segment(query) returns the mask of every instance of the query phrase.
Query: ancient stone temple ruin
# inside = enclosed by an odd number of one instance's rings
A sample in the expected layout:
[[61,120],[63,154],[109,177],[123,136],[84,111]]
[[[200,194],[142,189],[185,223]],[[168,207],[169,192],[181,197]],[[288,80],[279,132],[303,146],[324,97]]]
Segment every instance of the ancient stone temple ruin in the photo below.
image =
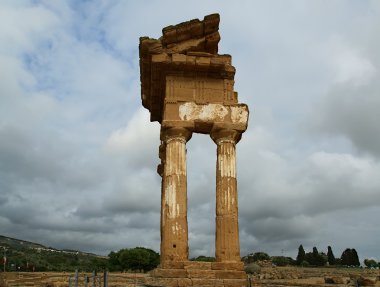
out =
[[[161,259],[160,266],[152,272],[147,285],[158,286],[246,286],[246,277],[240,257],[236,169],[236,146],[247,127],[249,111],[247,105],[238,103],[237,93],[234,89],[235,68],[231,65],[231,55],[218,55],[219,29],[219,14],[214,14],[205,17],[203,21],[197,19],[164,28],[162,36],[158,39],[141,37],[139,46],[140,60],[142,105],[150,111],[150,121],[158,121],[161,125],[161,144],[159,150],[160,164],[157,169],[162,178],[161,213]],[[216,173],[216,217],[215,250],[216,262],[194,262],[189,260],[187,208],[187,186],[186,143],[191,139],[192,133],[209,134],[216,145],[217,154]]]

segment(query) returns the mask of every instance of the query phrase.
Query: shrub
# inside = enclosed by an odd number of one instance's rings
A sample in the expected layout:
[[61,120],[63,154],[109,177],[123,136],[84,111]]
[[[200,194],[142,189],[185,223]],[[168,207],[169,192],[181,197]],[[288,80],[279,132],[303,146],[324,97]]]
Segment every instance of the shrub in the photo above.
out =
[[304,260],[305,261],[302,261],[300,265],[303,267],[309,267],[310,265],[308,261]]
[[371,259],[366,259],[365,258],[364,263],[367,268],[374,268],[378,266],[377,262],[375,260]]
[[301,265],[302,262],[305,261],[305,254],[306,256],[304,249],[302,245],[300,245],[298,249],[298,254],[296,259],[297,263],[297,265]]
[[276,265],[277,266],[284,266],[295,265],[296,263],[296,261],[290,257],[280,256],[273,256],[272,258],[271,256],[272,263]]
[[251,263],[246,266],[245,267],[245,272],[249,274],[258,273],[261,271],[261,267],[258,265],[254,263]]

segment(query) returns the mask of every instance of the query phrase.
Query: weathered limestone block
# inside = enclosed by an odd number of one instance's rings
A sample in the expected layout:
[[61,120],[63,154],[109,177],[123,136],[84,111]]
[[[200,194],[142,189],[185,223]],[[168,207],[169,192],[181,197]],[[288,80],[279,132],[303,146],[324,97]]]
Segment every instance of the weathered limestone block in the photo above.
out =
[[167,269],[157,268],[151,272],[151,275],[158,278],[187,278],[188,276],[187,271],[183,269]]
[[217,287],[217,286],[221,287],[224,286],[223,281],[222,279],[207,279],[196,278],[192,279],[193,286],[203,286],[201,287],[208,286],[213,286]]
[[372,278],[360,276],[357,280],[357,282],[359,285],[360,286],[375,286],[376,284],[376,278]]
[[216,278],[219,279],[245,279],[247,278],[247,274],[243,271],[222,270],[221,270],[217,270],[216,273]]
[[188,262],[186,261],[161,261],[159,267],[159,268],[172,269],[184,269],[185,262]]
[[242,271],[244,268],[244,263],[242,262],[212,262],[211,265],[211,269],[214,270],[233,270]]
[[[160,41],[166,46],[191,39],[202,38],[215,33],[218,32],[218,27],[220,19],[218,14],[212,14],[205,17],[203,21],[196,19],[190,21],[184,22],[174,26],[170,26],[163,28],[163,35]],[[214,53],[217,53],[217,42],[214,46]]]
[[162,126],[169,127],[183,126],[194,132],[203,133],[207,134],[220,127],[243,132],[246,130],[248,123],[248,113],[249,115],[248,107],[244,104],[237,104],[225,105],[216,103],[204,104],[197,104],[193,102],[180,102],[176,103],[166,103],[163,122],[162,121]]
[[191,261],[190,261],[184,263],[184,268],[187,269],[198,269],[205,270],[209,270],[213,269],[211,267],[212,263],[210,262]]
[[349,278],[334,276],[325,276],[325,283],[330,284],[343,284],[347,285],[349,282],[350,281]]
[[151,114],[151,120],[161,122],[165,96],[165,79],[167,75],[180,74],[205,75],[211,78],[228,79],[233,80],[235,72],[235,68],[231,65],[230,55],[217,55],[220,36],[218,31],[219,27],[219,14],[214,14],[205,17],[202,22],[197,19],[182,23],[175,26],[169,26],[163,29],[163,36],[159,39],[152,39],[148,37],[141,37],[139,46],[140,60],[140,76],[142,85],[141,94],[143,106],[150,110]]
[[211,279],[215,279],[216,277],[216,272],[212,270],[208,270],[194,269],[189,269],[187,270],[188,274],[188,277],[191,278],[196,278]]
[[154,287],[178,287],[178,280],[174,278],[154,278],[150,277],[152,278],[147,278],[145,281],[145,286]]
[[193,282],[192,279],[188,278],[179,278],[177,279],[178,285],[178,287],[182,287],[193,286]]
[[224,279],[223,282],[223,286],[226,287],[244,287],[248,286],[247,283],[247,279]]
[[[217,103],[232,104],[237,103],[237,93],[233,91],[234,81],[228,79],[208,78],[204,76],[190,75],[186,76],[182,75],[168,75],[166,78],[165,102],[194,102],[200,104],[211,103],[209,102]],[[184,64],[186,62],[186,56],[184,55],[180,58]],[[205,58],[209,60],[202,62],[197,63],[210,63],[210,58]]]

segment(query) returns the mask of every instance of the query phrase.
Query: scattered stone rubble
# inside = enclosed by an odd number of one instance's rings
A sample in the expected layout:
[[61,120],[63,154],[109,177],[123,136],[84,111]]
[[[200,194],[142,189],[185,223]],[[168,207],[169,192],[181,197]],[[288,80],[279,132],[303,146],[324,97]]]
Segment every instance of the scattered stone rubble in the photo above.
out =
[[290,267],[263,267],[259,270],[261,272],[250,275],[251,286],[316,286],[314,287],[324,286],[380,286],[380,274],[378,270],[358,269],[353,270],[345,268],[340,269],[338,268],[312,268]]

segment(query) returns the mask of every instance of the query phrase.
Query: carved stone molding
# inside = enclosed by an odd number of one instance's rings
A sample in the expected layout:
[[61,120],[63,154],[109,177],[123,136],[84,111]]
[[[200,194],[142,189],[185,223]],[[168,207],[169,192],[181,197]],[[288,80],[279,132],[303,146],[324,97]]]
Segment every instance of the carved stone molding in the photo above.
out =
[[238,131],[230,129],[217,129],[212,131],[211,131],[210,135],[213,141],[218,145],[223,142],[230,142],[234,144],[236,144],[240,141],[242,133]]
[[185,143],[190,140],[192,136],[192,132],[189,130],[185,128],[179,127],[171,127],[173,128],[169,128],[163,129],[161,131],[161,139],[165,144],[170,141],[174,139],[177,139],[183,141]]

